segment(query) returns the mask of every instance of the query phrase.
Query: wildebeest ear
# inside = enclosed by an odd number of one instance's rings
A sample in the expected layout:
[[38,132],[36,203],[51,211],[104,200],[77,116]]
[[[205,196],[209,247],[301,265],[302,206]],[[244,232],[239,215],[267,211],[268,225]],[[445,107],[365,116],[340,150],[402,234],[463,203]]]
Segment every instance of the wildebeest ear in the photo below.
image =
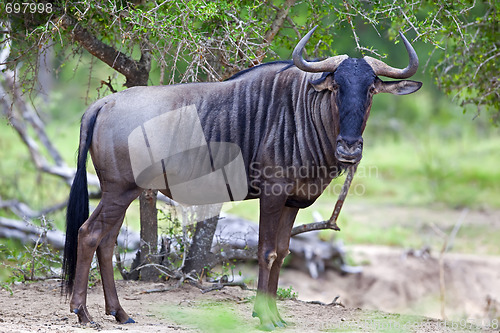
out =
[[398,95],[404,95],[413,93],[420,89],[422,85],[422,82],[414,81],[410,80],[392,81],[383,81],[377,78],[375,85],[376,93],[390,93]]
[[333,92],[335,83],[333,81],[333,76],[329,74],[313,81],[310,81],[310,83],[317,92],[322,92],[320,91],[329,90]]

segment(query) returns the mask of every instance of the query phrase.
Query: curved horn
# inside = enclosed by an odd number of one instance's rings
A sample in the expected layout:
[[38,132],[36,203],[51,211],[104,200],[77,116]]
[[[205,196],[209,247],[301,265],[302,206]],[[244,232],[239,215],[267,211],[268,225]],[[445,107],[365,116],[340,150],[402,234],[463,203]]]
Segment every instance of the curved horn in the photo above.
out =
[[322,61],[316,62],[308,62],[302,58],[302,53],[305,45],[318,26],[315,26],[312,30],[307,33],[299,42],[296,46],[293,52],[292,57],[294,65],[298,68],[304,71],[309,72],[333,72],[340,64],[344,60],[349,57],[346,55],[341,55],[328,58]]
[[409,64],[405,69],[400,69],[394,68],[379,60],[368,56],[365,56],[363,59],[371,66],[377,76],[378,75],[385,76],[390,78],[401,79],[405,79],[410,77],[414,75],[417,71],[419,64],[418,56],[412,46],[401,32],[399,32],[400,36],[402,39],[409,55]]

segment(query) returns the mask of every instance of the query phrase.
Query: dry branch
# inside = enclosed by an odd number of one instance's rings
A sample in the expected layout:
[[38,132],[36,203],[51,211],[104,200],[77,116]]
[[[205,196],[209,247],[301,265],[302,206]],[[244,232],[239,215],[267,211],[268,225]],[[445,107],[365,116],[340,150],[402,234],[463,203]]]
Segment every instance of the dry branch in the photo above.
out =
[[293,236],[302,233],[317,230],[331,229],[336,231],[340,231],[340,229],[336,223],[342,207],[349,190],[352,180],[357,168],[358,164],[357,164],[348,168],[348,173],[340,194],[336,203],[335,207],[329,220],[325,221],[306,224],[301,225],[293,228],[291,234]]
[[270,28],[266,32],[263,39],[264,43],[262,47],[258,50],[256,54],[256,58],[254,61],[254,65],[260,64],[263,60],[266,54],[265,49],[268,45],[269,46],[275,37],[281,29],[284,23],[287,18],[289,11],[294,4],[295,4],[296,0],[286,0],[284,4],[283,4],[281,8],[276,8],[277,12],[275,18],[272,23]]
[[48,214],[65,208],[67,204],[67,200],[58,204],[48,207],[38,211],[34,210],[24,203],[17,200],[11,200],[3,201],[0,196],[0,209],[8,209],[21,218],[26,218],[31,219],[40,217]]
[[46,230],[40,227],[38,227],[28,222],[16,220],[0,217],[0,238],[17,239],[25,243],[36,243],[42,234],[43,234],[42,242],[47,242],[57,249],[62,249],[64,246],[64,234],[57,230]]
[[[72,183],[76,170],[67,166],[53,145],[46,133],[44,123],[30,104],[26,102],[22,95],[20,88],[14,79],[15,75],[12,71],[4,69],[0,74],[0,106],[4,115],[9,121],[13,128],[18,134],[23,142],[27,147],[34,165],[40,171],[63,178],[66,183],[70,185]],[[89,184],[95,186],[100,186],[96,176],[88,173],[87,175]],[[50,163],[43,154],[39,141],[51,157],[54,163]],[[36,138],[29,134],[29,127],[33,128],[36,134]]]
[[222,283],[218,282],[220,283],[213,283],[211,287],[205,288],[206,287],[199,288],[202,289],[202,294],[217,290],[220,290],[227,286],[234,287],[239,287],[243,290],[249,290],[248,286],[243,282],[226,282]]
[[[57,230],[49,230],[45,227],[41,227],[34,224],[29,220],[18,220],[0,217],[0,238],[17,239],[24,243],[34,243],[41,237],[41,242],[48,243],[55,249],[60,250],[64,248],[64,232]],[[123,230],[117,240],[117,244],[121,247],[131,249],[137,249],[139,242],[139,236],[132,232]]]

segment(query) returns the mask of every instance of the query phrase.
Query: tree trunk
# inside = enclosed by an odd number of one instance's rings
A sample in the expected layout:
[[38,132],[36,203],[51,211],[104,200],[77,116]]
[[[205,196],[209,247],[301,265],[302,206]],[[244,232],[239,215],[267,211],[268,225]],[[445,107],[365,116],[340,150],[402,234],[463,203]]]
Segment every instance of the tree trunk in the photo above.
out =
[[[158,247],[157,249],[158,239],[157,214],[156,204],[157,198],[157,191],[149,190],[144,190],[139,197],[140,203],[140,215],[141,227],[140,234],[141,240],[140,257],[140,261],[142,265],[146,264],[157,263]],[[158,272],[154,267],[148,266],[140,269],[140,279],[146,281],[155,281],[158,277]]]
[[216,216],[209,218],[197,223],[195,232],[184,264],[183,271],[185,274],[195,271],[195,273],[201,276],[206,265],[212,265],[214,261],[214,255],[211,251],[212,243],[219,218],[218,213]]

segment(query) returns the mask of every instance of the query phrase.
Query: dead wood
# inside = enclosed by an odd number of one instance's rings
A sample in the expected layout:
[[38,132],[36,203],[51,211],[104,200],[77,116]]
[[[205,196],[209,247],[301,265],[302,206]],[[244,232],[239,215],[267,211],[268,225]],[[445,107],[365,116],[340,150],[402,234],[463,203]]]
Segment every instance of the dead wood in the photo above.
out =
[[[4,69],[0,74],[0,106],[4,115],[9,121],[13,129],[17,132],[25,146],[27,147],[34,165],[39,171],[60,177],[69,185],[72,183],[76,170],[73,168],[68,167],[46,133],[44,124],[36,111],[25,99],[18,84],[15,80],[14,72]],[[88,185],[99,186],[97,176],[87,173]],[[53,162],[49,162],[42,152],[42,146],[50,157]],[[33,129],[36,136],[32,136],[29,132],[29,128]]]
[[17,239],[25,243],[36,243],[40,237],[42,237],[41,242],[45,242],[52,245],[56,249],[62,249],[64,246],[64,235],[61,231],[55,230],[47,230],[41,227],[36,226],[30,222],[16,220],[3,217],[0,217],[0,238]]
[[329,220],[325,221],[306,224],[301,225],[293,228],[291,234],[293,236],[306,232],[317,230],[331,229],[337,231],[341,231],[336,222],[340,213],[342,207],[349,190],[352,181],[357,168],[358,164],[356,164],[348,168],[348,173],[345,181],[342,188],[331,216]]

